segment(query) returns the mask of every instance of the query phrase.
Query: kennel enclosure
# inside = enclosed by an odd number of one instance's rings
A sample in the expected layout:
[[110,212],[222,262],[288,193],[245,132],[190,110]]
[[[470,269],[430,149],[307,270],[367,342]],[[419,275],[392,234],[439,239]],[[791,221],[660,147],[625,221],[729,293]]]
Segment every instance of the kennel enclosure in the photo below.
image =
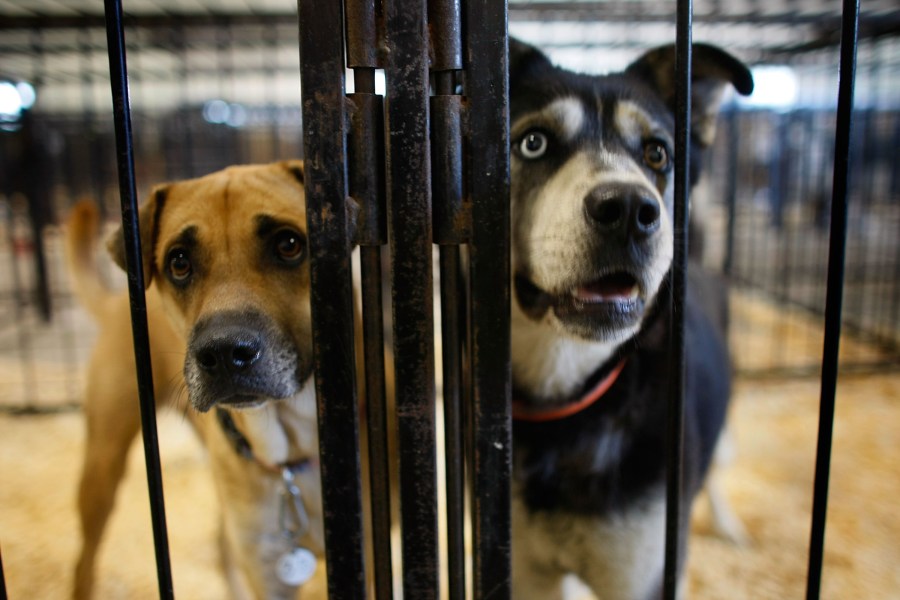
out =
[[[504,316],[509,290],[496,294],[496,281],[508,281],[508,264],[482,260],[479,251],[502,255],[506,240],[502,202],[508,133],[503,129],[505,11],[493,3],[389,5],[299,3],[299,35],[294,5],[275,2],[238,3],[228,12],[207,5],[195,10],[125,0],[121,31],[127,66],[133,138],[114,145],[107,52],[106,17],[94,4],[61,10],[0,5],[1,54],[11,82],[32,82],[38,98],[34,107],[3,123],[2,150],[5,221],[2,310],[5,359],[15,367],[0,404],[10,412],[39,413],[77,408],[80,336],[71,324],[71,302],[60,267],[57,223],[68,202],[85,193],[95,196],[115,219],[121,181],[132,199],[156,181],[197,175],[229,164],[304,155],[320,190],[309,197],[323,212],[346,214],[348,197],[360,206],[355,237],[339,219],[325,223],[311,243],[322,260],[316,270],[318,341],[323,447],[355,438],[354,390],[344,374],[355,369],[341,349],[352,346],[352,330],[330,327],[351,309],[350,246],[359,245],[368,357],[367,390],[382,387],[379,358],[382,335],[393,342],[398,366],[401,448],[405,448],[404,507],[402,555],[423,559],[421,570],[408,572],[402,587],[412,597],[432,597],[445,577],[462,598],[466,565],[475,579],[475,598],[503,583],[508,550],[503,474],[509,471],[508,415],[502,403],[485,400],[508,396],[508,324]],[[693,39],[720,43],[755,65],[787,67],[798,93],[790,104],[727,105],[710,171],[725,175],[707,182],[710,223],[707,260],[732,276],[755,328],[773,331],[772,337],[736,336],[737,367],[750,376],[816,371],[821,363],[822,329],[814,324],[824,312],[827,233],[844,227],[833,222],[831,162],[835,128],[851,131],[835,110],[841,7],[834,3],[764,3],[758,8],[697,2],[693,8]],[[894,368],[898,359],[898,185],[895,153],[886,151],[897,138],[897,9],[886,1],[862,7],[859,45],[845,42],[861,60],[852,138],[845,139],[850,164],[847,263],[843,328],[860,352],[841,361],[846,369]],[[647,43],[676,37],[675,8],[643,3],[591,2],[513,3],[509,5],[510,30],[576,67],[614,69]],[[353,449],[323,463],[327,505],[348,518],[333,521],[329,536],[356,541],[345,551],[328,553],[335,598],[364,595],[362,532],[357,460]],[[452,529],[449,571],[439,575],[437,457],[412,450],[437,443],[433,304],[440,306],[442,403]],[[465,565],[463,530],[466,476],[476,496],[484,489],[491,503],[471,502],[475,543],[490,551]],[[390,258],[392,329],[382,333],[381,260]],[[381,598],[390,595],[390,552],[380,551],[373,565]],[[796,312],[801,325],[760,309],[759,298]],[[47,385],[40,359],[60,354],[54,385]],[[441,302],[433,298],[432,245],[438,245]],[[132,172],[114,164],[123,146],[134,151]],[[300,87],[322,91],[321,97],[300,105]],[[365,151],[390,142],[389,161]],[[381,415],[377,393],[369,404],[371,424]],[[827,339],[834,343],[838,324],[831,315]],[[843,23],[852,23],[853,5],[843,7]],[[387,549],[387,531],[379,531],[375,544]],[[31,170],[46,177],[11,177]],[[833,369],[822,389],[833,391]],[[419,507],[413,497],[433,498]],[[411,65],[416,77],[400,76]]]

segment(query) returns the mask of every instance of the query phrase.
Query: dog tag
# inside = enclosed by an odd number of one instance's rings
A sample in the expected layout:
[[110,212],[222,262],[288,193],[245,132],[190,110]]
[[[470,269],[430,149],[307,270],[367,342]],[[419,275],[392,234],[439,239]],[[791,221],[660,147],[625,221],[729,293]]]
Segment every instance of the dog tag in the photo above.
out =
[[277,562],[276,569],[277,575],[280,581],[286,585],[297,586],[301,585],[309,580],[315,572],[317,564],[317,560],[314,554],[307,549],[298,547],[282,555]]

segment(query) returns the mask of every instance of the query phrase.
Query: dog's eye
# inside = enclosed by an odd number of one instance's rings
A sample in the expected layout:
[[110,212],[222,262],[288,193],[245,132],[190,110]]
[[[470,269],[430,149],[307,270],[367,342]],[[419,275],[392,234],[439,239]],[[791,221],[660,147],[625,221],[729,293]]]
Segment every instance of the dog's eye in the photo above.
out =
[[669,166],[669,154],[665,145],[661,142],[654,140],[645,144],[644,149],[644,162],[652,169],[658,171],[663,171]]
[[191,276],[193,269],[191,261],[186,250],[182,248],[174,248],[169,252],[167,261],[169,274],[175,282],[184,282]]
[[274,239],[274,249],[278,259],[284,263],[295,264],[301,262],[305,255],[306,244],[304,236],[298,232],[290,229],[286,229],[277,233]]
[[529,131],[524,135],[519,144],[519,152],[523,158],[531,160],[541,157],[546,152],[548,145],[548,140],[546,135],[539,131]]

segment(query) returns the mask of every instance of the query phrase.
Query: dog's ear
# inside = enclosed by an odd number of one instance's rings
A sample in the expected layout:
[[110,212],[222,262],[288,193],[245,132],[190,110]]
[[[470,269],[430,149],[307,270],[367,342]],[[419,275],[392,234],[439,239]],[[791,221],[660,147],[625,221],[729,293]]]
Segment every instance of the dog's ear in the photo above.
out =
[[281,161],[280,165],[287,171],[302,185],[304,185],[304,178],[303,161],[298,159]]
[[[150,286],[154,273],[154,263],[153,258],[156,244],[157,222],[158,218],[167,196],[169,184],[165,184],[154,187],[147,202],[140,207],[138,215],[141,246],[143,273],[145,286]],[[107,248],[114,262],[123,270],[127,270],[125,238],[123,229],[120,225],[110,236],[107,241]]]
[[535,47],[510,36],[509,41],[509,79],[511,87],[516,82],[527,78],[538,70],[552,67],[552,64],[545,54]]
[[[754,84],[751,72],[741,61],[721,49],[711,45],[699,43],[693,45],[691,117],[691,132],[693,139],[703,147],[708,147],[714,141],[716,118],[726,87],[729,83],[741,94],[748,95],[752,92]],[[675,111],[676,64],[675,45],[666,45],[649,51],[628,67],[624,73],[639,78],[652,87],[664,100],[671,111]]]

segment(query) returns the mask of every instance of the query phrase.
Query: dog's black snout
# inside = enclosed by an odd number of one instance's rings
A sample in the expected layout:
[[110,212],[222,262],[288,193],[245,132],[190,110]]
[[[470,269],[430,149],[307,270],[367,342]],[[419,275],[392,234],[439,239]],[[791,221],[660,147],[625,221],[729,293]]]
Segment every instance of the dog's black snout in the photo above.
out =
[[194,354],[198,365],[209,374],[229,373],[234,374],[243,372],[251,368],[260,358],[262,351],[262,344],[258,337],[251,332],[235,327],[203,334],[196,340]]
[[585,208],[590,219],[600,227],[611,232],[620,232],[626,235],[641,237],[649,236],[660,227],[660,208],[657,200],[645,194],[639,189],[632,186],[598,186],[585,197]]

